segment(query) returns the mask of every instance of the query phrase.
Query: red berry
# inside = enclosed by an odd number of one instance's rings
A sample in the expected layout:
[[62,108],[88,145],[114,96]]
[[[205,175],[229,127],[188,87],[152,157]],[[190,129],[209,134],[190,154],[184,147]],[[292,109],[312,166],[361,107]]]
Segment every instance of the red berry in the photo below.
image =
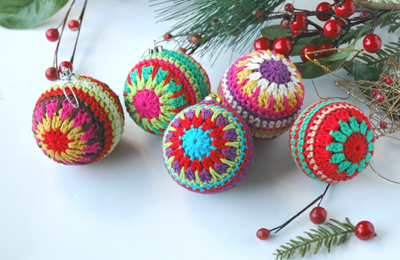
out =
[[367,12],[362,12],[360,15],[360,17],[365,18],[369,17],[371,15]]
[[381,122],[380,124],[380,128],[385,129],[386,129],[388,125],[387,124],[386,122]]
[[268,239],[270,235],[270,231],[269,230],[264,228],[260,228],[257,232],[256,234],[257,236],[260,240],[264,240]]
[[372,90],[371,93],[372,97],[376,97],[379,93],[379,91],[377,90]]
[[196,34],[189,37],[189,42],[195,44],[196,44],[200,41],[202,37],[200,35]]
[[293,45],[291,41],[287,38],[283,37],[276,39],[273,45],[273,50],[279,54],[281,54],[285,56],[286,57],[290,55],[293,49]]
[[389,76],[386,80],[386,84],[390,85],[394,83],[393,79],[390,77]]
[[260,19],[262,19],[265,15],[265,9],[261,8],[258,8],[256,11],[255,15]]
[[[312,60],[319,58],[318,57],[318,53],[315,52],[316,51],[319,49],[316,46],[312,45],[305,45],[301,51],[300,56],[303,62],[308,62],[310,58]],[[310,52],[314,52],[316,53],[308,53]],[[306,55],[307,53],[307,57]]]
[[293,35],[299,35],[303,33],[307,28],[308,24],[308,20],[306,16],[304,14],[300,13],[296,13],[295,15],[295,19],[290,25],[291,31]]
[[338,21],[334,20],[330,20],[326,22],[324,26],[324,33],[330,38],[336,38],[339,36],[340,36],[342,29]]
[[182,47],[181,46],[178,50],[179,52],[186,53],[186,49]]
[[58,78],[58,73],[55,67],[51,67],[49,68],[45,71],[45,75],[48,80],[53,81],[57,80]]
[[335,19],[343,29],[343,27],[346,27],[346,22],[341,19],[337,18]]
[[64,61],[60,63],[59,68],[59,70],[62,74],[62,68],[64,67],[69,68],[71,72],[73,71],[73,67],[71,63],[67,61]]
[[168,40],[172,38],[172,34],[168,33],[167,33],[163,35],[163,39],[166,40]]
[[[332,9],[332,5],[326,2],[322,2],[317,6],[316,11],[323,12],[331,11]],[[325,14],[323,15],[317,15],[317,18],[321,21],[326,21],[330,19],[331,17],[331,15],[329,14]]]
[[362,221],[358,223],[355,228],[355,235],[361,240],[368,240],[372,238],[376,235],[374,226],[371,222],[367,221]]
[[384,99],[385,99],[383,95],[379,94],[377,95],[375,96],[377,97],[375,97],[378,103],[379,102],[380,103],[384,101]]
[[80,23],[76,20],[71,20],[68,22],[68,26],[71,31],[78,31],[80,28]]
[[49,41],[54,42],[58,40],[59,38],[59,33],[57,29],[53,28],[46,30],[46,37]]
[[347,18],[354,14],[356,10],[356,6],[352,0],[346,0],[343,4],[335,6],[334,10],[335,10],[336,15],[343,18]]
[[272,48],[272,43],[268,38],[262,37],[256,40],[253,45],[255,51],[260,50],[271,50]]
[[287,3],[284,7],[284,10],[288,12],[292,12],[294,9],[294,8],[293,4],[288,3],[288,5]]
[[214,19],[213,21],[212,19],[211,26],[212,28],[216,28],[218,24],[219,20],[218,19]]
[[325,222],[327,217],[327,211],[322,207],[319,206],[312,209],[309,215],[310,217],[311,222],[312,222],[315,224],[321,224]]
[[366,51],[371,53],[375,53],[378,52],[381,48],[382,44],[382,40],[381,39],[378,35],[374,34],[369,34],[364,38],[363,42],[363,46]]
[[286,30],[290,28],[289,20],[285,19],[282,19],[281,23],[280,21],[280,25],[282,26],[282,28],[286,29]]
[[336,52],[333,50],[329,50],[335,48],[335,46],[333,44],[329,43],[324,43],[319,46],[318,50],[328,50],[326,51],[320,52],[319,54],[320,58],[324,58],[332,55]]

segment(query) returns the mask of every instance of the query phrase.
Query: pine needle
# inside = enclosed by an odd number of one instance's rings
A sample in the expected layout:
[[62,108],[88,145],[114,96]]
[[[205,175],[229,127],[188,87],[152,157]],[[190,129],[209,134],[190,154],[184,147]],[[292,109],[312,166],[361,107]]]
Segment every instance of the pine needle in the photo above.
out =
[[310,229],[310,231],[303,232],[307,235],[306,237],[298,236],[278,248],[273,255],[275,255],[277,259],[288,259],[294,256],[296,252],[302,257],[305,256],[306,253],[311,252],[311,247],[315,244],[314,250],[312,252],[315,254],[317,254],[323,245],[330,253],[332,246],[336,246],[344,243],[347,238],[349,234],[354,233],[354,226],[347,217],[345,222],[340,222],[331,218],[329,222],[325,223],[324,226],[320,226],[316,229]]

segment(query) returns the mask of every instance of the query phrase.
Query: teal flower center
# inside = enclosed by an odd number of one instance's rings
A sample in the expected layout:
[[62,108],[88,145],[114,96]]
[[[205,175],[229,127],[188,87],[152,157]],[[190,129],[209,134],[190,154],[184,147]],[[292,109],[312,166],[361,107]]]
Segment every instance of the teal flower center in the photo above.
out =
[[211,150],[215,150],[216,148],[212,146],[212,138],[208,135],[212,130],[205,131],[200,128],[195,128],[192,126],[189,130],[185,130],[185,134],[179,138],[182,140],[181,148],[185,151],[185,155],[187,155],[192,159],[190,160],[197,159],[202,160],[204,156],[209,156]]

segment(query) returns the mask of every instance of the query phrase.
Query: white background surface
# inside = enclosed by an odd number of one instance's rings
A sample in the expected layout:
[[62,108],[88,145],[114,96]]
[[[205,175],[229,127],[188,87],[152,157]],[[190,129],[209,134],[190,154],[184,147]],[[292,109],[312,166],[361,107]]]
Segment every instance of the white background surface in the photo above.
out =
[[[29,259],[51,260],[90,259],[232,259],[273,259],[272,253],[281,244],[315,226],[309,221],[308,212],[294,221],[286,228],[266,241],[259,241],[254,234],[261,227],[272,228],[283,223],[324,191],[325,184],[306,177],[294,164],[288,148],[288,133],[269,142],[256,142],[254,162],[246,178],[235,188],[222,194],[204,195],[192,193],[178,186],[171,178],[164,167],[161,150],[161,138],[144,133],[126,113],[125,131],[120,142],[111,154],[100,162],[86,166],[67,166],[55,163],[46,157],[37,146],[31,130],[31,118],[34,105],[40,94],[52,84],[44,76],[45,68],[50,68],[56,44],[46,41],[45,31],[58,25],[66,12],[65,8],[56,15],[36,28],[16,31],[0,28],[0,123],[0,260]],[[172,24],[156,22],[154,10],[147,1],[100,1],[89,1],[83,24],[74,67],[74,73],[93,77],[108,84],[121,98],[125,79],[129,71],[139,60],[144,50],[151,45],[153,39],[161,37]],[[365,242],[353,236],[342,246],[334,248],[330,255],[323,248],[317,256],[308,255],[307,259],[396,259],[400,235],[398,198],[400,194],[400,186],[382,180],[368,168],[352,181],[333,185],[322,204],[327,209],[329,217],[341,220],[348,216],[354,224],[362,220],[370,220],[375,226],[378,237]],[[384,138],[377,141],[373,165],[388,177],[399,180],[399,159],[400,143]],[[230,52],[221,56],[212,68],[207,58],[195,57],[209,74],[214,92],[224,70],[229,66]],[[315,80],[322,96],[345,96],[333,84],[334,78],[323,77]],[[76,33],[66,30],[59,53],[59,61],[69,60]],[[305,80],[306,96],[303,108],[318,100],[310,81]],[[296,6],[314,9],[319,1],[297,1]],[[77,1],[70,18],[77,20],[83,0]],[[358,105],[369,113],[365,106],[351,98],[350,103]],[[235,53],[232,62],[240,55]],[[385,32],[380,34],[387,40]],[[163,45],[170,48],[174,45]]]

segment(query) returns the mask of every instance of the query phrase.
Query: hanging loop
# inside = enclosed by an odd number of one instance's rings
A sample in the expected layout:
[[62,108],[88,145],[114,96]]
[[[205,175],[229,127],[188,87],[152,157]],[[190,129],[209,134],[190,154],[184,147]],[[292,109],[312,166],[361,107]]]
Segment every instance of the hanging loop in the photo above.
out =
[[[71,72],[69,68],[65,67],[63,67],[62,70],[61,80],[63,81],[67,81],[63,84],[63,87],[62,87],[64,95],[69,103],[75,108],[78,108],[79,106],[79,102],[77,97],[73,89],[72,88],[72,81],[71,79],[74,74]],[[66,88],[68,87],[69,88],[75,100],[75,103],[71,101],[71,100],[66,92]]]

